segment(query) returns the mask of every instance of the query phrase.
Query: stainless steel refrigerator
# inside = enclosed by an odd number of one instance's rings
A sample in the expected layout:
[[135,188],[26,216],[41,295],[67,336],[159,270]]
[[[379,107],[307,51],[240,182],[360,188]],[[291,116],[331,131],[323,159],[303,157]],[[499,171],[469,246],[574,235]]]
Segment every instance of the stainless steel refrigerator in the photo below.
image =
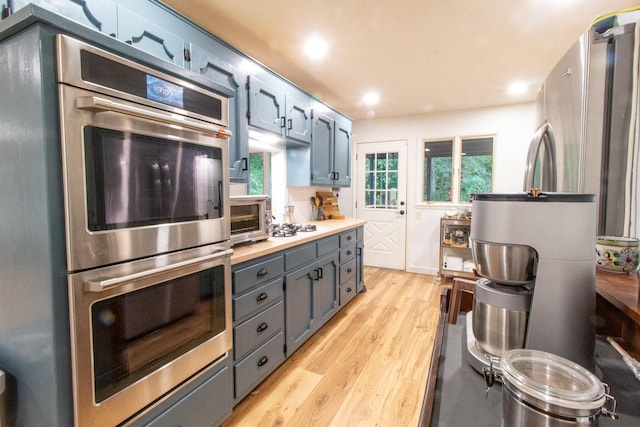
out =
[[602,235],[629,236],[639,237],[638,216],[638,128],[639,124],[638,105],[638,57],[640,46],[639,26],[640,10],[609,17],[597,22],[580,37],[553,69],[540,89],[536,102],[536,112],[539,125],[531,141],[525,170],[524,189],[539,188],[544,191],[596,193],[598,215],[597,234]]

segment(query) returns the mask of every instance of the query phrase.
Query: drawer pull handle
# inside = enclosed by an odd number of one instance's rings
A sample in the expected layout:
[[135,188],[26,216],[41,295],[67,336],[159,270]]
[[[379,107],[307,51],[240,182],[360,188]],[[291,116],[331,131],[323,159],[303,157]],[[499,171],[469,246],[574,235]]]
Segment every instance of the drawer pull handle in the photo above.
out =
[[348,255],[351,255],[352,254],[351,250],[349,250],[345,253]]
[[351,235],[350,234],[347,238],[348,241],[351,241],[353,239]]
[[265,331],[268,327],[268,324],[265,322],[264,322],[257,326],[257,332],[261,332]]
[[352,292],[352,288],[351,287],[347,287],[347,293],[348,293]]
[[257,296],[257,302],[260,302],[266,300],[268,297],[267,293],[263,292]]
[[257,273],[257,277],[263,277],[267,275],[269,273],[267,269],[265,268],[261,268]]
[[258,366],[260,367],[265,365],[269,360],[267,356],[263,356],[258,360],[257,365]]
[[351,273],[352,272],[352,268],[348,267],[350,268],[347,268],[347,273]]

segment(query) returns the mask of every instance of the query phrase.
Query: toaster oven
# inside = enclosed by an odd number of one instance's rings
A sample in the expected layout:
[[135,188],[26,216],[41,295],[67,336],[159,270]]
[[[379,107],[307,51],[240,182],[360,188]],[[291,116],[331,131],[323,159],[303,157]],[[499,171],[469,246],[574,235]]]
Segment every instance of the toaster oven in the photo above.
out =
[[266,195],[250,195],[248,196],[230,196],[230,205],[231,239],[232,245],[236,245],[261,241],[269,238],[272,223],[271,198]]

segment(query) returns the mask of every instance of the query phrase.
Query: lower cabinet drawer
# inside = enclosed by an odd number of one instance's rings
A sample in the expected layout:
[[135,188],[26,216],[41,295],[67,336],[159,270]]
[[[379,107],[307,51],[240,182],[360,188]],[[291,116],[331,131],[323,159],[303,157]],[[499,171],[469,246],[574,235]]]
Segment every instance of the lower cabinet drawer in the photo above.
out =
[[356,241],[356,229],[340,234],[340,246],[341,248]]
[[355,258],[351,260],[340,266],[340,276],[339,280],[341,285],[355,277],[356,273],[356,260]]
[[350,259],[354,258],[356,255],[356,244],[355,242],[353,243],[348,245],[340,250],[340,263],[343,263]]
[[205,427],[219,424],[231,414],[232,409],[230,367],[226,366],[218,372],[157,417],[148,422],[143,422],[146,427],[167,427],[182,426]]
[[235,364],[235,395],[236,399],[242,398],[280,365],[284,359],[284,353],[285,337],[283,332],[280,332],[241,361]]
[[278,303],[246,321],[234,327],[233,340],[234,338],[234,352],[236,360],[240,359],[247,353],[254,348],[258,346],[269,337],[282,330],[284,325],[284,303],[281,301]]
[[240,320],[252,313],[257,312],[264,307],[268,306],[278,299],[282,297],[283,293],[283,278],[281,277],[277,279],[241,296],[233,296],[233,315],[234,321]]
[[347,282],[340,285],[339,290],[339,301],[340,307],[344,305],[354,298],[356,294],[356,278],[354,277]]
[[316,259],[317,254],[316,249],[316,242],[295,247],[286,251],[284,256],[285,260],[285,270],[289,271],[303,265],[308,263]]

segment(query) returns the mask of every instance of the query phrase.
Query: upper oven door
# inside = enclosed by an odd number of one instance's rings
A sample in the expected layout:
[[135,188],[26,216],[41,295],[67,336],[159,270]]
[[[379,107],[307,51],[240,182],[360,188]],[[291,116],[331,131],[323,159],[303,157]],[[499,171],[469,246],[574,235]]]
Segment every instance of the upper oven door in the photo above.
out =
[[227,142],[224,130],[213,124],[67,85],[59,85],[60,94],[66,222],[68,270],[75,271],[227,240],[230,236],[229,210],[227,189],[229,184]]

